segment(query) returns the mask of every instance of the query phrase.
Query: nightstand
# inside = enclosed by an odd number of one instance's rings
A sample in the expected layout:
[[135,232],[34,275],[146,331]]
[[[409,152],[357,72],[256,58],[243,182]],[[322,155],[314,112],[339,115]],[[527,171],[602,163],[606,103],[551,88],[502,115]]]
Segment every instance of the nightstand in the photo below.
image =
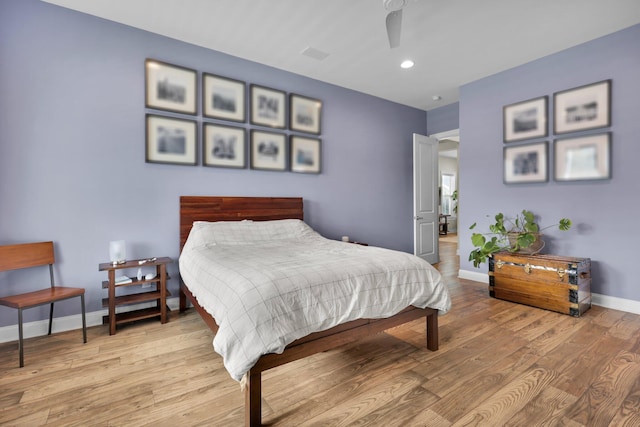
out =
[[[161,323],[166,323],[168,319],[167,313],[166,298],[169,294],[166,288],[167,273],[166,265],[172,262],[170,257],[133,260],[127,261],[121,264],[105,263],[99,264],[99,271],[108,271],[108,280],[102,282],[102,288],[108,290],[108,297],[103,300],[103,307],[108,307],[108,315],[103,317],[103,324],[108,322],[110,335],[116,334],[116,325],[152,317],[160,317]],[[155,276],[147,280],[144,276],[139,280],[135,277],[130,277],[125,281],[116,281],[116,277],[124,277],[119,273],[126,269],[146,268],[155,267]],[[147,302],[156,301],[155,307],[134,310],[120,313],[116,313],[116,307],[130,304]],[[142,292],[117,295],[117,290],[136,285],[148,285],[151,289]]]

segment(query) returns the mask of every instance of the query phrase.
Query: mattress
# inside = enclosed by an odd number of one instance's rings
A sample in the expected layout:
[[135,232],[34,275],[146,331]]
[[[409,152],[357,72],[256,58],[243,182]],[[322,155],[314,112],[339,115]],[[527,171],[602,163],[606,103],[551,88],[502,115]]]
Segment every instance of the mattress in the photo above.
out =
[[325,330],[351,320],[389,317],[409,306],[438,309],[441,315],[448,311],[451,304],[449,294],[439,272],[427,262],[408,253],[375,247],[358,245],[324,238],[301,220],[279,220],[275,221],[195,222],[179,258],[179,269],[183,281],[199,303],[215,320],[219,328],[213,341],[214,350],[223,357],[224,364],[233,379],[240,380],[263,354],[281,353],[288,344],[311,333]]

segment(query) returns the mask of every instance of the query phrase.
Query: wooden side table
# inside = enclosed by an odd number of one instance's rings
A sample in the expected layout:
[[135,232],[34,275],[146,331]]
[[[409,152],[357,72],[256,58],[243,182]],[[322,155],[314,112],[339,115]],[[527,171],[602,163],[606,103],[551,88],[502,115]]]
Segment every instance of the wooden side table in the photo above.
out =
[[[103,323],[108,323],[110,336],[116,333],[116,325],[143,319],[159,316],[162,324],[166,323],[168,319],[167,313],[166,298],[170,294],[166,288],[167,273],[166,265],[173,261],[168,257],[131,260],[121,264],[105,263],[99,264],[99,271],[108,271],[108,280],[102,282],[102,289],[108,289],[108,297],[103,299],[103,307],[108,307],[108,316],[103,317]],[[147,268],[152,266],[156,267],[156,276],[148,280],[144,277],[140,280],[135,277],[130,277],[131,281],[126,283],[116,283],[117,271],[127,269]],[[120,313],[116,313],[116,307],[128,304],[139,303],[156,301],[155,307],[136,310]],[[143,292],[121,295],[116,295],[117,288],[149,284],[152,289]]]
[[448,218],[451,216],[447,214],[440,214],[439,217],[439,234],[442,235],[447,235],[448,233]]

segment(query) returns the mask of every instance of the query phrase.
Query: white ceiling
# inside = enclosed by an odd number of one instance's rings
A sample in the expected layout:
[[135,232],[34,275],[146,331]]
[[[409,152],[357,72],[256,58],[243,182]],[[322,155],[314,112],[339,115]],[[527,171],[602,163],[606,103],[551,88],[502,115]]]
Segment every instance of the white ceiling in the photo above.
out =
[[[48,2],[288,71],[425,110],[456,102],[459,86],[636,24],[640,22],[640,0],[410,0],[403,13],[401,44],[397,49],[389,49],[385,25],[386,11],[381,0],[42,0]],[[310,47],[329,54],[324,60],[318,60],[300,53]],[[417,65],[408,71],[399,67],[400,61],[410,57]],[[431,100],[435,94],[443,98],[439,101]]]

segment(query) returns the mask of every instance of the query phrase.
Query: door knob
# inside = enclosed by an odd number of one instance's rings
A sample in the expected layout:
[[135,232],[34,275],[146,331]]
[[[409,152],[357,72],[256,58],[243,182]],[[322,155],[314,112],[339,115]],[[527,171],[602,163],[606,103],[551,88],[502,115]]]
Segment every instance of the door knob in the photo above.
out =
[[414,218],[417,220],[421,220],[425,218],[418,216],[417,216]]

